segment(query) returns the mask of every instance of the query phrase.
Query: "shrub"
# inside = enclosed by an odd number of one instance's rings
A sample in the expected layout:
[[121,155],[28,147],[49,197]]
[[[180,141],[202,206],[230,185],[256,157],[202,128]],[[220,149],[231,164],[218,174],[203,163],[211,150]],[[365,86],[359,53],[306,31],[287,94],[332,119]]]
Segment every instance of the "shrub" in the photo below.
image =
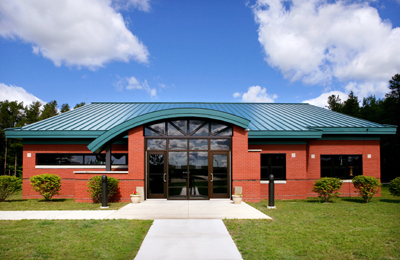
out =
[[61,188],[61,179],[58,175],[52,174],[50,174],[46,173],[48,174],[43,174],[34,176],[30,178],[31,185],[32,185],[34,190],[40,193],[44,198],[47,201],[51,200],[54,195],[58,195]]
[[400,177],[398,177],[390,181],[389,188],[390,194],[396,196],[400,196]]
[[359,176],[354,177],[352,181],[354,186],[357,190],[357,194],[358,192],[362,198],[366,203],[370,202],[370,201],[374,195],[378,192],[381,185],[378,179],[374,177],[368,176],[359,175]]
[[13,176],[0,176],[0,200],[1,202],[6,200],[8,196],[9,196],[22,189],[22,180],[17,177]]
[[343,183],[340,179],[336,178],[333,178],[325,177],[318,180],[314,183],[314,185],[313,192],[317,192],[319,197],[322,201],[327,202],[331,201],[331,198],[340,195],[339,191]]
[[[102,177],[100,176],[93,176],[89,181],[87,185],[88,189],[87,192],[89,192],[92,199],[96,202],[101,202],[102,196]],[[119,180],[115,178],[111,177],[107,177],[107,190],[108,192],[107,197],[108,199],[116,193],[118,188]]]

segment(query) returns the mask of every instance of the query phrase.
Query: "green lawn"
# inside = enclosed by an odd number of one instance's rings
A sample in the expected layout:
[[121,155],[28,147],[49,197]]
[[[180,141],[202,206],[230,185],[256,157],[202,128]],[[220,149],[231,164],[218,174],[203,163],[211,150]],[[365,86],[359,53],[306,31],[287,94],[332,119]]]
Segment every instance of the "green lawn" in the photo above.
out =
[[[22,199],[22,193],[18,193],[9,197],[5,202],[0,202],[0,211],[38,210],[96,210],[100,209],[101,204],[97,203],[77,203],[72,199],[52,199],[52,202],[47,202],[42,199]],[[109,210],[116,210],[130,203],[128,202],[120,202],[116,203],[109,203]]]
[[0,221],[0,259],[133,259],[139,250],[140,246],[153,221],[124,220],[23,220],[21,221]]
[[267,210],[268,201],[250,204],[273,218],[275,220],[223,220],[245,260],[250,259],[400,259],[400,198],[391,196],[388,191],[388,187],[382,187],[382,197],[373,198],[369,204],[364,203],[358,198],[337,198],[334,203],[319,203],[314,199],[295,201],[284,201],[280,200],[275,203],[277,210]]

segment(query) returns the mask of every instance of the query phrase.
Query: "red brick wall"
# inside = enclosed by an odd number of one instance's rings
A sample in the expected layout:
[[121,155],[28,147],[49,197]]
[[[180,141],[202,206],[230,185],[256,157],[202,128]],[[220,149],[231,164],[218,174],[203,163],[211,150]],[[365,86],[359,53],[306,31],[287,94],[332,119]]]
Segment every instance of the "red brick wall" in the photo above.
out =
[[[303,199],[309,197],[317,196],[316,193],[311,192],[314,182],[320,178],[320,155],[337,154],[349,155],[354,154],[361,154],[363,159],[363,175],[376,177],[380,180],[380,145],[379,141],[309,141],[307,145],[250,145],[249,149],[262,149],[262,152],[258,152],[258,157],[262,153],[286,153],[286,183],[275,183],[275,199]],[[357,196],[354,190],[352,183],[347,182],[343,184],[341,191],[342,196]],[[268,184],[261,184],[261,199],[268,199]],[[296,158],[291,157],[291,153],[296,153]],[[313,153],[316,158],[310,158]],[[369,153],[372,158],[367,158]],[[258,171],[260,174],[261,170],[259,167]]]
[[[263,151],[259,152],[251,152],[261,159],[261,154],[269,154],[273,153],[286,154],[286,184],[278,183],[275,184],[275,199],[302,199],[306,198],[306,193],[307,184],[306,186],[307,172],[307,145],[251,145],[248,149],[259,149]],[[261,184],[261,198],[264,199],[268,198],[268,184]],[[261,162],[259,161],[257,165],[257,171],[260,176],[261,173]],[[295,157],[291,157],[293,153]]]
[[[60,169],[53,168],[43,169],[36,169],[36,153],[91,153],[91,152],[86,145],[67,144],[63,145],[51,145],[47,144],[39,145],[33,145],[27,144],[23,146],[23,198],[43,198],[40,194],[32,189],[29,179],[35,175],[47,173],[56,174],[62,178],[61,185],[60,195],[57,195],[53,198],[75,198],[75,201],[87,201],[91,200],[89,195],[86,191],[87,189],[86,184],[90,178],[97,174],[75,174],[74,171],[97,171],[101,172],[106,170],[105,169],[87,168],[89,167]],[[117,153],[128,153],[128,145],[112,145],[112,152]],[[107,175],[121,180],[127,180],[131,179],[129,174],[109,174]],[[121,194],[125,195],[126,200],[129,200],[129,196],[128,188],[126,187],[121,188]],[[128,170],[126,169],[111,169],[114,171]],[[28,153],[30,153],[32,157],[27,157]],[[98,175],[102,175],[100,172]]]
[[248,152],[248,133],[244,129],[237,126],[233,126],[232,149],[232,188],[238,186],[242,187],[243,195],[243,199],[246,201],[260,201],[260,191],[261,193],[260,185],[260,157],[258,153]]
[[[309,183],[307,196],[316,196],[316,194],[311,192],[314,181],[320,178],[320,155],[339,154],[347,155],[358,154],[362,154],[363,166],[363,175],[368,176],[372,176],[380,179],[380,141],[369,140],[363,141],[362,140],[352,141],[342,140],[344,141],[311,141],[308,143],[309,155],[308,166],[309,170],[308,173]],[[344,183],[341,190],[343,196],[354,196],[358,195],[354,191],[352,183]],[[312,154],[315,154],[315,159],[310,158]],[[367,158],[369,153],[372,158]],[[379,194],[376,196],[380,196],[380,192]]]
[[[380,146],[379,141],[309,141],[307,145],[248,145],[248,132],[237,126],[233,126],[231,167],[233,189],[236,185],[242,187],[245,201],[257,201],[268,198],[268,185],[260,182],[261,169],[260,154],[265,153],[286,153],[286,183],[275,183],[275,199],[301,199],[317,195],[311,192],[313,184],[320,176],[320,155],[335,154],[363,154],[363,175],[380,178]],[[78,202],[91,202],[86,185],[88,180],[96,174],[75,174],[74,171],[98,171],[100,176],[105,169],[84,168],[76,169],[36,169],[36,153],[91,153],[85,145],[24,145],[23,158],[23,198],[42,198],[39,194],[33,190],[29,183],[29,178],[35,175],[46,173],[58,174],[62,179],[62,188],[60,194],[55,198],[74,198]],[[120,201],[129,201],[131,193],[138,187],[145,187],[145,140],[143,134],[143,125],[128,131],[128,145],[112,145],[112,152],[125,153],[129,152],[128,169],[112,169],[115,171],[128,170],[128,174],[107,174],[120,180],[119,193],[112,199]],[[356,196],[351,183],[344,183],[341,191],[344,196]],[[260,151],[247,151],[250,149],[255,149]],[[27,153],[31,153],[31,157],[27,157]],[[312,153],[316,158],[311,158]],[[369,153],[372,158],[367,158]],[[294,152],[295,157],[291,157]]]

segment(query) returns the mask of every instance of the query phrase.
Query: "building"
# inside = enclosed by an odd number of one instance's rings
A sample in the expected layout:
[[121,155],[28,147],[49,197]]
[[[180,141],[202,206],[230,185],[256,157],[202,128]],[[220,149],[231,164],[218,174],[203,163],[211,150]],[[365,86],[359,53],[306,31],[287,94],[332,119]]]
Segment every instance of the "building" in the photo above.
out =
[[322,177],[337,177],[345,180],[341,191],[344,196],[354,193],[351,183],[352,176],[361,175],[380,177],[380,136],[397,132],[395,127],[366,121],[307,104],[250,103],[121,103],[97,102],[21,128],[6,129],[6,138],[21,138],[23,142],[23,198],[40,198],[39,194],[33,191],[29,183],[29,178],[37,174],[50,173],[59,175],[62,179],[62,189],[58,198],[73,198],[78,202],[91,202],[86,185],[91,176],[105,174],[120,180],[120,190],[114,200],[128,201],[132,192],[138,188],[144,190],[145,198],[190,199],[230,198],[234,187],[242,187],[244,200],[255,201],[268,198],[268,175],[275,175],[275,199],[303,199],[317,194],[311,192],[313,183]]

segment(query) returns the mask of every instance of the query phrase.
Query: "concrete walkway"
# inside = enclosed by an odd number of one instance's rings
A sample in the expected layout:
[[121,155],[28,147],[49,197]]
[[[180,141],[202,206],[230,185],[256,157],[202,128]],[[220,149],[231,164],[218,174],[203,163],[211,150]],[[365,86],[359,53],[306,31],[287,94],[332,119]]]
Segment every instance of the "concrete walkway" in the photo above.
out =
[[147,200],[138,204],[129,204],[107,217],[110,219],[188,219],[272,219],[258,210],[248,205],[247,203],[235,204],[230,200],[226,199],[221,199],[219,200]]
[[79,219],[271,219],[270,217],[245,203],[237,204],[233,204],[231,200],[217,200],[191,201],[187,200],[183,201],[159,200],[147,200],[138,204],[129,204],[118,210],[85,210],[69,211],[65,210],[59,211],[0,211],[0,220],[44,219],[61,219],[59,220],[72,219],[76,220]]
[[201,260],[206,259],[217,260],[237,260],[242,259],[241,255],[221,219],[173,219],[162,220],[156,219],[145,238],[135,259],[136,260],[147,260],[160,259],[167,260],[171,259],[176,260],[185,260],[189,259],[194,260]]

